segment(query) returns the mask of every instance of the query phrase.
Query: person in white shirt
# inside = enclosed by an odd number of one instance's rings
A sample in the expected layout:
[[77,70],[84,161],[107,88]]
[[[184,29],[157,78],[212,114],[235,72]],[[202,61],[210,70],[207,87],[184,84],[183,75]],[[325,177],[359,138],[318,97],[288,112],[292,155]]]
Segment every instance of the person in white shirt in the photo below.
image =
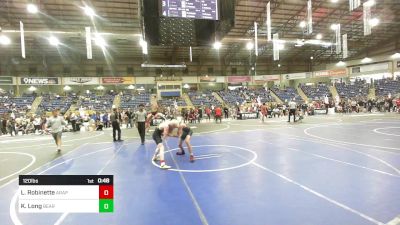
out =
[[290,101],[289,104],[289,113],[288,122],[290,122],[290,118],[292,114],[294,118],[294,122],[296,122],[296,110],[297,106],[295,100],[296,99],[294,99]]
[[57,152],[60,152],[61,150],[61,139],[62,135],[63,127],[67,125],[67,123],[62,116],[59,116],[59,111],[58,109],[54,109],[52,112],[52,116],[49,118],[48,119],[46,125],[46,130],[47,132],[50,127],[51,131],[50,131],[54,139],[57,146]]
[[166,139],[174,129],[179,127],[179,125],[177,121],[165,121],[160,124],[156,127],[152,137],[155,142],[157,146],[155,153],[152,160],[155,161],[160,161],[160,168],[163,169],[170,169],[171,167],[167,165],[166,164],[164,158],[164,147],[163,140],[167,140]]

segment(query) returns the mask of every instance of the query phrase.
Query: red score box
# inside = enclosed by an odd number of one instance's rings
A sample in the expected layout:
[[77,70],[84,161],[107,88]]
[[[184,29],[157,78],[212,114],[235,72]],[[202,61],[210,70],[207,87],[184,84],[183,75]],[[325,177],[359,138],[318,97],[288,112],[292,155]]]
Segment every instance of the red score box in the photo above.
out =
[[114,194],[113,191],[113,185],[100,185],[99,188],[99,199],[113,199]]

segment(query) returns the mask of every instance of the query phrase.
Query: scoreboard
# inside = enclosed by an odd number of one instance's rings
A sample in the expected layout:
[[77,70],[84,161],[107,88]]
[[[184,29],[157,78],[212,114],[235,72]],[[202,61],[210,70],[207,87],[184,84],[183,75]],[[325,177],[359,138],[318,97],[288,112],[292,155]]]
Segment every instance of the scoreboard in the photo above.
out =
[[200,19],[219,20],[218,7],[218,0],[162,0],[162,15],[168,17],[174,17],[187,18]]
[[18,205],[19,213],[112,213],[114,210],[114,200],[113,175],[19,175]]

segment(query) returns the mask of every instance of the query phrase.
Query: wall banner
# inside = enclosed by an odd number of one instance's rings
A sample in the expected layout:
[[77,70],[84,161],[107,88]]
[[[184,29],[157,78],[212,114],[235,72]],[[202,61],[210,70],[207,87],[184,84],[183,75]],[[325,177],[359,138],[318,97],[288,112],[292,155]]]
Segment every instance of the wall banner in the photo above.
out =
[[96,85],[100,83],[100,81],[98,77],[66,77],[62,78],[62,83],[65,85]]
[[208,76],[201,76],[203,77],[199,77],[199,82],[215,82],[217,81],[216,77]]
[[14,84],[14,80],[13,77],[0,77],[0,85],[10,85]]
[[102,78],[101,79],[101,83],[104,84],[134,84],[134,78],[132,77],[104,77]]
[[280,79],[280,75],[260,75],[258,76],[254,76],[254,82],[260,82],[275,81],[279,81]]
[[229,76],[228,79],[228,83],[236,83],[251,82],[251,80],[252,80],[250,76]]
[[59,85],[60,83],[60,79],[56,77],[45,78],[41,77],[24,77],[20,78],[20,84],[23,85]]

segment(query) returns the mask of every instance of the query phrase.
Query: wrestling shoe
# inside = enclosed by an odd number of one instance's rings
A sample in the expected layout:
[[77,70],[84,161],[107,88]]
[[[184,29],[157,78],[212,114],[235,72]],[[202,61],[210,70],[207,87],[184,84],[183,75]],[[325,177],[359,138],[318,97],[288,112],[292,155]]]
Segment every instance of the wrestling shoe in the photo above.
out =
[[166,170],[170,169],[172,167],[165,164],[164,164],[160,166],[161,169]]
[[175,155],[185,155],[185,151],[179,151],[175,153],[177,154]]

